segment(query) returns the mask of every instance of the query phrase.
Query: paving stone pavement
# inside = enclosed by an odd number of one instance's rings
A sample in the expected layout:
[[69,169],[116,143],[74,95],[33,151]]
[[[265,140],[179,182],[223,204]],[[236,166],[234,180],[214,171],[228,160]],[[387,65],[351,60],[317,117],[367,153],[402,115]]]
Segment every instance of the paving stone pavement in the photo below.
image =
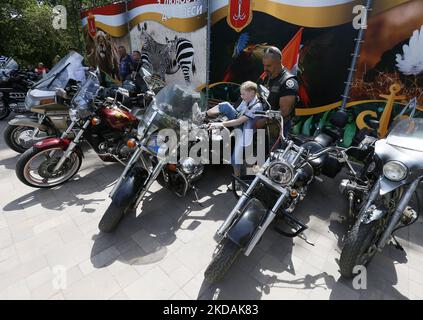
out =
[[[310,228],[306,233],[310,245],[300,238],[288,239],[269,229],[250,257],[241,256],[221,283],[211,286],[204,281],[203,273],[216,247],[214,233],[236,202],[227,189],[230,178],[230,169],[226,167],[208,168],[207,175],[199,182],[201,207],[190,193],[184,200],[155,184],[137,212],[127,215],[115,233],[106,235],[99,232],[97,224],[110,202],[108,194],[123,169],[119,164],[105,164],[92,152],[88,150],[80,172],[73,181],[52,190],[38,190],[23,185],[15,176],[14,167],[19,155],[7,148],[1,138],[0,151],[0,299],[278,299],[423,299],[423,251],[422,220],[398,233],[398,237],[407,252],[402,252],[389,246],[375,258],[368,270],[367,290],[354,290],[350,282],[340,278],[337,261],[345,229],[341,218],[347,204],[337,191],[338,180],[329,180],[313,185],[307,198],[295,212]],[[0,128],[2,133],[7,121],[1,121]]]

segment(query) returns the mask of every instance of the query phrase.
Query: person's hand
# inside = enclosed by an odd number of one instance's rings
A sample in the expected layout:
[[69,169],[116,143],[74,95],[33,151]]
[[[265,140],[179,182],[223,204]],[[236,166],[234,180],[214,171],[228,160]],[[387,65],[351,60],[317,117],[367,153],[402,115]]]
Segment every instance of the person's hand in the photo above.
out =
[[224,126],[222,122],[218,122],[214,123],[210,123],[208,127],[209,130],[220,129],[222,129]]

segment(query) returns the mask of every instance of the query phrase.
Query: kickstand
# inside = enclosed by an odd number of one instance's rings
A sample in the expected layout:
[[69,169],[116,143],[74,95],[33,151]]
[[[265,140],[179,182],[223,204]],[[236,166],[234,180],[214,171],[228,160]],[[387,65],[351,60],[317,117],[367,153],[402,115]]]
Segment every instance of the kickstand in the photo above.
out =
[[192,188],[196,199],[196,203],[203,208],[204,208],[204,205],[203,204],[199,202],[198,191],[199,190],[198,187],[194,186]]
[[396,249],[398,249],[402,251],[405,251],[403,247],[396,238],[395,236],[392,236],[392,240],[394,245]]

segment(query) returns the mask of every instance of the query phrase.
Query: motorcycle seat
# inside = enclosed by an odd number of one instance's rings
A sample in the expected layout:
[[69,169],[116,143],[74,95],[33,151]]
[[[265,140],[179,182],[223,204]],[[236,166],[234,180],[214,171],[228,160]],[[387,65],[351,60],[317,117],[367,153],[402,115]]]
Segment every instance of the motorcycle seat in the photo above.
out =
[[[305,149],[309,150],[310,153],[316,153],[324,149],[332,144],[333,140],[333,138],[323,133],[321,133],[312,140],[307,142],[302,145]],[[314,168],[318,168],[322,167],[328,156],[328,154],[325,154],[318,158],[310,161],[310,163]]]
[[31,108],[32,113],[33,112],[45,114],[54,113],[54,114],[58,113],[62,114],[60,113],[68,114],[69,110],[69,107],[65,105],[53,103],[54,104],[49,104],[38,106]]

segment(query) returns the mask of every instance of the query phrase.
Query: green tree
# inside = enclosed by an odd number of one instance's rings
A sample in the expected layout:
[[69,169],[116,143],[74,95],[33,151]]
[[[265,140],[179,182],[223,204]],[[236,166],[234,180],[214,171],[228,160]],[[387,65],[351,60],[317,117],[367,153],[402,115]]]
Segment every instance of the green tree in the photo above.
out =
[[[41,61],[49,66],[56,55],[62,56],[66,54],[70,48],[83,49],[83,41],[80,14],[81,9],[111,3],[111,1],[73,0],[48,0],[44,1],[36,0],[0,0],[0,54],[13,57],[19,62],[23,64],[35,64]],[[53,28],[53,8],[57,5],[62,5],[66,7],[67,11],[67,30],[57,30]]]

